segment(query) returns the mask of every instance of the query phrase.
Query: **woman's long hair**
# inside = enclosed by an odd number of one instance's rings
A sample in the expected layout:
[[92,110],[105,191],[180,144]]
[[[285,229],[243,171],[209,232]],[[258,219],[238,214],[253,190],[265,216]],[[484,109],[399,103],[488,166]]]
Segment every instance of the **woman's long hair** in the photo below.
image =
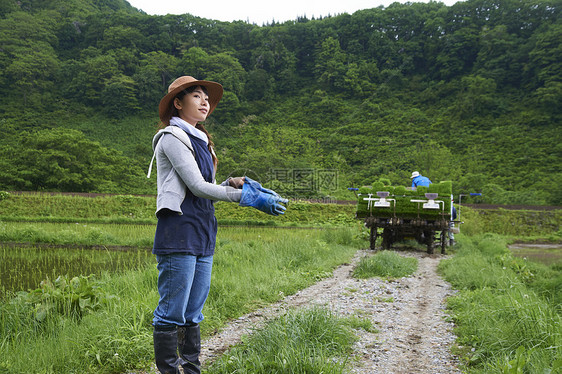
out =
[[[207,96],[208,94],[207,89],[203,86],[191,86],[180,92],[174,99],[171,103],[172,109],[170,117],[165,119],[161,121],[158,127],[158,130],[162,129],[170,125],[171,116],[172,117],[176,116],[179,117],[179,113],[177,108],[173,104],[176,98],[181,101],[184,96],[192,92],[197,88],[200,87]],[[205,133],[208,139],[208,149],[211,154],[215,170],[216,171],[218,164],[218,160],[216,155],[214,151],[214,143],[212,140],[211,134],[208,132],[203,123],[197,123],[196,128],[201,131]]]

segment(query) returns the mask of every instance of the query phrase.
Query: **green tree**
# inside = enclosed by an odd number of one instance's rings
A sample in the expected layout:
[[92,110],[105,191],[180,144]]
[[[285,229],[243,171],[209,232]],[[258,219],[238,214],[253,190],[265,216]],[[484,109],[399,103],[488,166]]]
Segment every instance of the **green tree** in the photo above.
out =
[[466,118],[472,116],[476,113],[481,115],[486,114],[492,114],[495,109],[499,107],[501,99],[495,95],[497,86],[495,80],[477,75],[470,75],[462,78],[460,85],[462,88],[458,96],[458,100],[456,106],[456,112],[461,116]]
[[204,69],[204,75],[207,79],[219,82],[222,84],[225,89],[230,91],[236,95],[242,95],[247,74],[245,70],[236,58],[230,53],[224,52],[209,56],[209,58]]
[[[57,38],[52,29],[54,25],[43,19],[42,13],[35,17],[27,13],[17,11],[9,13],[6,18],[0,20],[0,45],[2,46],[0,54],[0,76],[4,91],[7,96],[15,97],[23,102],[26,106],[31,95],[36,105],[41,101],[41,95],[52,89],[54,77],[60,63],[53,47],[57,42]],[[7,93],[9,88],[11,92]]]
[[540,86],[553,81],[562,82],[562,43],[559,42],[562,40],[562,24],[554,24],[549,26],[546,31],[537,35],[537,40],[534,49],[530,52],[529,56],[532,62],[530,68],[535,71],[537,83]]
[[52,79],[59,66],[59,62],[50,46],[44,43],[36,42],[38,43],[30,44],[28,48],[15,49],[12,53],[11,63],[5,68],[4,72],[6,80],[12,82],[12,86],[23,100],[23,105],[26,106],[30,103],[29,97],[32,97],[35,105],[42,99],[40,94],[50,89],[53,84]]
[[103,39],[100,40],[97,47],[105,51],[123,48],[131,49],[136,51],[140,48],[142,48],[145,43],[145,38],[138,29],[129,26],[119,25],[112,26],[104,30],[103,35]]
[[274,79],[263,69],[255,69],[248,73],[244,88],[244,95],[245,99],[252,101],[257,100],[263,100],[271,96],[273,92]]
[[103,147],[99,143],[88,140],[83,133],[73,130],[59,128],[50,130],[42,130],[35,132],[24,132],[7,147],[3,147],[0,153],[0,160],[11,160],[3,163],[9,167],[0,173],[0,189],[63,191],[76,192],[115,192],[135,188],[135,182],[142,173],[131,161],[116,152]]
[[4,18],[7,14],[18,10],[18,6],[15,0],[5,0],[1,2],[0,3],[0,17]]
[[560,115],[562,112],[562,82],[558,81],[549,81],[544,85],[546,86],[538,88],[534,93],[534,96],[538,105],[545,111],[549,113],[554,114]]
[[85,104],[93,106],[100,106],[103,102],[102,97],[102,93],[107,83],[113,77],[120,74],[117,61],[112,56],[104,55],[98,55],[91,57],[87,57],[81,64],[80,72],[72,79],[69,85],[69,90],[72,96]]
[[479,36],[476,29],[465,27],[455,31],[451,34],[445,34],[433,68],[434,75],[438,78],[447,80],[468,73],[472,67],[476,59],[478,51],[478,42]]
[[115,117],[122,117],[137,112],[140,108],[137,96],[136,82],[130,77],[123,75],[116,75],[107,80],[107,81],[101,95],[104,111],[109,115]]
[[203,79],[206,75],[206,66],[209,59],[209,54],[203,49],[199,47],[190,48],[182,54],[182,57],[179,63],[179,69],[182,71],[182,75],[189,75],[194,77],[198,79]]
[[287,29],[282,26],[277,27],[261,28],[256,28],[251,31],[249,35],[251,42],[251,57],[247,64],[253,68],[250,70],[261,70],[267,73],[273,80],[273,82],[279,82],[278,86],[274,87],[277,92],[286,92],[295,86],[296,60],[295,56],[285,45],[285,41],[287,37]]
[[330,37],[321,43],[321,45],[317,53],[315,71],[315,76],[322,85],[324,89],[335,88],[343,88],[345,85],[346,66],[347,58],[346,54],[343,52],[337,39]]
[[508,33],[506,25],[498,25],[491,29],[485,28],[481,34],[480,48],[475,65],[479,75],[484,77],[493,79],[498,85],[507,85],[518,86],[521,82],[525,56],[520,50],[521,41],[514,35]]
[[[161,51],[153,51],[142,55],[141,66],[144,66],[157,72],[160,79],[160,87],[162,92],[166,91],[170,82],[170,79],[175,79],[177,74],[178,66],[179,62],[178,58],[174,56]],[[185,74],[191,74],[189,71]]]

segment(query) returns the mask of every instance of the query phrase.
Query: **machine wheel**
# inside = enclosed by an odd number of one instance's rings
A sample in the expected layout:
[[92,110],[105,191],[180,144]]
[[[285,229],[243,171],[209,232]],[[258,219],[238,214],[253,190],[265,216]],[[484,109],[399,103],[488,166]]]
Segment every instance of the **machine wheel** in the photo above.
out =
[[382,239],[382,245],[383,249],[388,250],[391,248],[392,244],[393,234],[391,229],[386,228],[383,230]]
[[370,249],[372,250],[376,250],[376,240],[378,235],[376,226],[371,226],[370,237]]
[[444,230],[442,231],[441,232],[440,237],[441,253],[444,254],[446,253],[446,246],[447,244],[448,232]]
[[434,240],[435,232],[433,231],[427,231],[426,234],[427,254],[433,254],[434,252]]

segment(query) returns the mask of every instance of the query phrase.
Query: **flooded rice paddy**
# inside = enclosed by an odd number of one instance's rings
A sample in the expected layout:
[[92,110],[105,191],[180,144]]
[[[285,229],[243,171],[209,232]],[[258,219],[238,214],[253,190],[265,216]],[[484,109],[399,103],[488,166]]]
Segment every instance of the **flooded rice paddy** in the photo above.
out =
[[535,244],[531,243],[515,243],[508,246],[509,248],[515,256],[525,258],[531,261],[539,262],[549,266],[562,262],[562,243]]
[[113,273],[135,268],[156,262],[155,257],[150,250],[144,249],[115,250],[105,249],[74,248],[62,246],[20,245],[12,245],[0,244],[0,298],[4,297],[8,292],[23,291],[38,288],[42,280],[48,279],[55,279],[62,274],[71,277],[82,275],[98,275],[104,272],[109,272]]

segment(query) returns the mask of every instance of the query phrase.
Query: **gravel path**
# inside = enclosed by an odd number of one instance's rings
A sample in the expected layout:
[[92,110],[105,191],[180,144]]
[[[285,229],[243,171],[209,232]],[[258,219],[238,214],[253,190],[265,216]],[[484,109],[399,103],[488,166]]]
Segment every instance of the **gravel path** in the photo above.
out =
[[418,269],[413,276],[390,281],[374,278],[361,280],[352,278],[351,273],[354,267],[362,257],[372,255],[372,251],[360,250],[356,254],[350,264],[346,264],[335,269],[333,276],[323,280],[308,288],[288,297],[277,303],[243,316],[232,322],[217,334],[203,341],[201,359],[204,366],[208,365],[230,347],[240,342],[241,336],[250,334],[252,330],[262,327],[264,323],[289,309],[321,304],[341,316],[355,316],[370,319],[379,332],[372,333],[359,330],[359,340],[355,346],[352,373],[366,374],[379,373],[390,374],[433,373],[462,373],[457,367],[458,361],[449,351],[455,340],[452,322],[448,322],[445,307],[445,299],[453,293],[450,286],[436,272],[439,261],[447,256],[431,255],[417,251],[397,252],[404,256],[415,257],[419,260]]

